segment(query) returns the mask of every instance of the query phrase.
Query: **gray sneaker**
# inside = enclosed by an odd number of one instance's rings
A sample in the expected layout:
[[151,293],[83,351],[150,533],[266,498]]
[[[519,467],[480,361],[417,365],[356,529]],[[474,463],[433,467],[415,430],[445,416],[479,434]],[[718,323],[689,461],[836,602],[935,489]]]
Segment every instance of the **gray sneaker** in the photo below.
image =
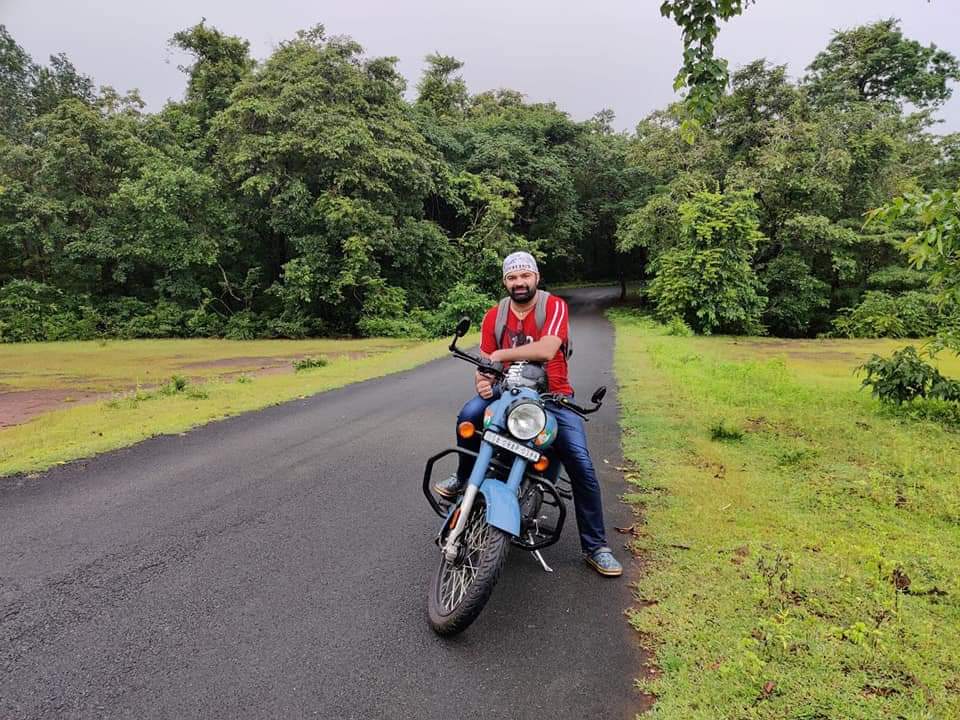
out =
[[587,563],[589,565],[600,574],[609,577],[616,577],[622,575],[623,570],[622,566],[613,554],[612,550],[609,547],[603,546],[584,556]]
[[462,493],[467,483],[459,479],[455,473],[447,478],[434,483],[433,488],[435,493],[448,500],[452,500]]

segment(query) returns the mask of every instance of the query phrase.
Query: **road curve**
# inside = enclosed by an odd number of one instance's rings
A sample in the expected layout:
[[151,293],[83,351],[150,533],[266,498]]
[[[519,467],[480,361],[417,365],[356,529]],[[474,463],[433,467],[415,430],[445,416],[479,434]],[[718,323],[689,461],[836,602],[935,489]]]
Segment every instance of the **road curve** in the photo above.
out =
[[[424,457],[452,443],[455,413],[471,391],[471,370],[463,363],[446,358],[409,371],[218,422],[179,436],[159,437],[34,477],[0,479],[0,717],[6,718],[531,718],[630,718],[641,704],[632,686],[643,659],[622,613],[632,602],[628,578],[602,579],[580,560],[573,517],[560,543],[544,552],[556,572],[548,576],[526,553],[514,552],[485,612],[465,634],[450,641],[434,637],[426,621],[425,596],[438,553],[430,542],[438,523],[419,492]],[[601,311],[617,291],[594,289],[569,292],[575,348],[571,377],[581,399],[602,383],[610,388],[604,408],[587,427],[604,491],[610,542],[623,548],[614,526],[633,522],[618,496],[625,488],[615,467],[621,463],[615,383],[612,374],[613,332]]]

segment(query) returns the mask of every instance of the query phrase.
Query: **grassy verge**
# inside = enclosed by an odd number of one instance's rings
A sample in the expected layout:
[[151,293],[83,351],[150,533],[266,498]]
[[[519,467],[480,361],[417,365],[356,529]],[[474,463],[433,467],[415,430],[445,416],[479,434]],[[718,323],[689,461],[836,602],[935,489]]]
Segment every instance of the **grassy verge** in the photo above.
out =
[[[644,521],[635,526],[634,548],[649,560],[648,572],[637,585],[641,602],[630,618],[655,653],[660,676],[643,684],[658,697],[654,715],[665,718],[960,718],[960,554],[960,435],[936,424],[911,420],[885,411],[859,387],[851,369],[871,353],[905,344],[873,341],[785,341],[670,337],[649,321],[621,312],[612,314],[617,328],[616,369],[621,386],[625,453],[631,462],[628,478],[636,488],[628,499],[642,508]],[[955,376],[960,374],[956,360],[943,369]]]
[[[208,422],[372,378],[408,369],[446,354],[449,339],[422,343],[407,341],[378,341],[394,348],[363,357],[332,353],[328,364],[292,374],[280,374],[252,377],[245,375],[199,383],[181,380],[150,389],[124,393],[111,400],[81,405],[40,415],[29,422],[0,430],[0,477],[16,473],[38,471],[69,461],[131,444],[155,435],[181,432]],[[330,343],[345,354],[344,341],[316,341]],[[105,382],[111,371],[101,368],[100,379]],[[464,345],[478,338],[471,336],[463,341]],[[181,346],[182,356],[187,348]]]
[[216,339],[183,339],[127,340],[10,344],[0,345],[0,383],[4,390],[63,389],[100,392],[166,382],[174,373],[198,379],[214,378],[225,372],[254,372],[266,366],[284,365],[288,370],[293,359],[319,355],[330,358],[351,357],[356,358],[414,346],[417,341],[379,338],[342,340],[334,339],[233,341]]

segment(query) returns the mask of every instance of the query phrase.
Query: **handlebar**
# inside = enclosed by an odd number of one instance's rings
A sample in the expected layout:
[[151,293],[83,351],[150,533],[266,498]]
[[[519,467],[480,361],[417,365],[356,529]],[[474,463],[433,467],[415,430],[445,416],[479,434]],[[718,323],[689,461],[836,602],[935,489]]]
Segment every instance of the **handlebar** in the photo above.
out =
[[545,393],[540,396],[542,400],[553,402],[570,410],[581,417],[587,420],[587,415],[597,412],[602,406],[602,402],[595,403],[594,407],[590,409],[584,408],[576,404],[566,396],[553,393]]
[[[453,356],[470,363],[477,367],[479,372],[493,377],[502,381],[506,376],[500,363],[495,364],[488,360],[474,356],[457,348],[457,340],[465,334],[469,324],[469,319],[463,318],[457,331],[448,349]],[[590,409],[584,408],[572,402],[568,397],[555,393],[544,393],[540,395],[541,400],[553,402],[570,410],[585,420],[588,420],[587,415],[597,412],[602,407],[602,398],[606,388],[600,388],[592,399],[594,407]]]
[[505,375],[503,371],[492,364],[488,360],[474,356],[462,351],[452,345],[450,349],[453,356],[475,365],[482,374],[490,375],[498,379],[502,379]]

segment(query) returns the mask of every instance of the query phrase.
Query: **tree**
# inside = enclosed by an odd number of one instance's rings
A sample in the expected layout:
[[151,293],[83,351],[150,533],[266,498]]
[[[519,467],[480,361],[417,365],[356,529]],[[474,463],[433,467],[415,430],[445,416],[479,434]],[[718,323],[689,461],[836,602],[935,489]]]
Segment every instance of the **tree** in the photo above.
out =
[[681,225],[681,240],[678,246],[661,254],[654,263],[656,274],[647,291],[661,319],[679,316],[697,331],[707,334],[715,332],[749,333],[756,334],[762,331],[760,319],[765,299],[760,293],[761,285],[751,266],[751,256],[762,236],[758,229],[755,206],[748,192],[724,194],[703,191],[680,205]]
[[808,68],[810,72],[804,81],[816,103],[825,107],[857,101],[883,102],[901,105],[906,101],[919,108],[938,107],[952,95],[948,81],[960,79],[960,66],[954,56],[932,44],[927,46],[903,36],[897,19],[891,18],[848,30],[836,31],[826,49],[819,53]]
[[[395,58],[363,59],[360,45],[346,38],[327,39],[321,26],[286,42],[259,68],[234,89],[229,106],[212,121],[212,135],[216,138],[215,161],[233,195],[242,222],[249,234],[245,259],[248,266],[260,268],[268,294],[260,300],[259,310],[281,313],[288,322],[314,316],[344,331],[353,328],[369,295],[382,287],[378,279],[388,258],[395,257],[403,240],[435,238],[432,234],[414,231],[428,196],[435,190],[433,167],[438,158],[412,124],[402,97],[404,82],[395,69]],[[271,297],[280,307],[271,310]]]
[[426,56],[427,69],[417,86],[418,93],[417,104],[428,108],[439,117],[457,118],[462,117],[467,105],[468,95],[466,85],[461,76],[453,74],[463,67],[463,63],[455,58],[434,53]]
[[194,56],[194,63],[179,68],[189,76],[186,94],[186,101],[192,112],[206,125],[210,119],[229,105],[230,95],[239,82],[248,76],[254,67],[254,62],[249,55],[249,43],[239,38],[226,35],[215,28],[208,27],[202,22],[192,27],[176,33],[169,44]]
[[32,88],[35,82],[37,68],[30,57],[9,33],[4,25],[0,23],[0,135],[11,139],[20,137],[27,123],[33,117],[32,98]]
[[89,77],[78,72],[75,67],[65,54],[61,53],[50,57],[50,64],[45,67],[38,67],[31,91],[33,97],[34,115],[39,117],[53,110],[64,100],[74,99],[91,106],[97,98],[93,82]]

